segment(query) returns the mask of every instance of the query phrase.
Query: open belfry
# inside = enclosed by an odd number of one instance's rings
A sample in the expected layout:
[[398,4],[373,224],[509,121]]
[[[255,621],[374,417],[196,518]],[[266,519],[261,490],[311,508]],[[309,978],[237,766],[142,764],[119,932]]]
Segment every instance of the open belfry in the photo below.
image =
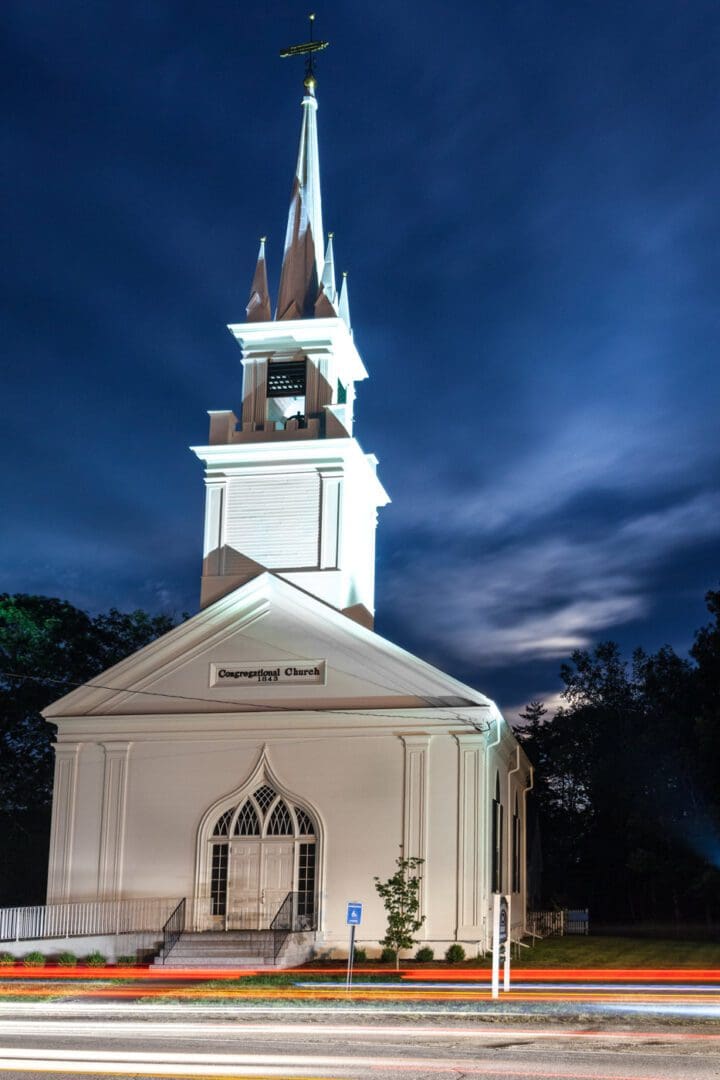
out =
[[[192,618],[44,711],[58,731],[47,903],[160,900],[182,920],[166,963],[192,964],[219,957],[282,964],[313,956],[343,955],[347,948],[346,908],[350,901],[364,904],[355,942],[376,956],[387,923],[372,878],[392,875],[399,857],[419,859],[422,926],[416,938],[441,953],[455,941],[472,957],[489,948],[494,891],[511,896],[511,924],[520,929],[525,915],[526,794],[531,785],[531,767],[493,701],[375,633],[375,534],[378,510],[390,501],[377,475],[377,461],[355,438],[353,411],[357,385],[368,376],[351,327],[347,278],[337,281],[332,236],[323,232],[314,56],[326,43],[311,38],[285,53],[306,57],[299,146],[274,312],[262,240],[243,321],[230,324],[242,362],[242,410],[211,412],[208,444],[193,449],[205,468],[206,498],[200,611]],[[444,601],[436,581],[427,608]],[[280,949],[269,943],[280,927],[285,931]]]

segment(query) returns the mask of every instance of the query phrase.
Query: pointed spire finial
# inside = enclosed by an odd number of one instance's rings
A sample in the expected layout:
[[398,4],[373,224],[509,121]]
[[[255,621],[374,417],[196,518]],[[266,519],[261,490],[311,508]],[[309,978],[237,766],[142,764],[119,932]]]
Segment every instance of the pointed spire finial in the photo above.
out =
[[322,278],[322,283],[325,293],[332,304],[335,304],[337,295],[335,275],[334,250],[333,243],[334,233],[329,232],[325,256]]
[[297,162],[291,197],[278,296],[276,320],[312,318],[322,279],[324,236],[323,232],[316,116],[318,105],[314,90],[313,53],[329,43],[311,40],[308,44],[289,47],[280,56],[304,55],[308,57],[305,84],[306,93],[302,100],[303,116]]
[[335,276],[335,269],[333,245],[333,233],[328,233],[328,241],[326,249],[323,271],[317,298],[314,307],[315,316],[321,318],[332,318],[337,317],[338,313],[337,307],[338,299]]
[[255,272],[252,283],[248,303],[246,309],[247,322],[262,322],[271,320],[271,308],[268,284],[265,251],[266,236],[262,236],[260,240],[260,244]]
[[349,330],[352,331],[350,316],[348,289],[348,275],[347,271],[343,271],[342,276],[342,282],[338,305],[338,314],[345,322]]

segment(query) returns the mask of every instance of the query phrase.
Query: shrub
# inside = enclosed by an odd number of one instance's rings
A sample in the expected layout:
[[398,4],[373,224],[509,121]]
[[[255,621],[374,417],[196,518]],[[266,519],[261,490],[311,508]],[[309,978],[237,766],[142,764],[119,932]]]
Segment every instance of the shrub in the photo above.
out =
[[77,958],[75,954],[69,951],[63,951],[58,957],[57,962],[59,966],[68,967],[73,967],[77,966]]
[[39,967],[45,965],[45,956],[41,953],[37,951],[34,951],[27,954],[23,959],[24,966],[29,967]]
[[367,962],[367,954],[365,949],[361,948],[354,948],[354,964],[362,964]]
[[137,965],[137,960],[135,955],[121,955],[123,956],[118,956],[116,962],[118,966],[122,966],[129,967]]
[[85,965],[91,967],[101,967],[107,965],[106,957],[99,952],[95,951],[87,956],[84,961]]
[[395,950],[387,946],[383,948],[380,957],[380,962],[385,963],[395,963],[397,954]]
[[466,956],[464,948],[459,943],[453,943],[448,949],[445,954],[445,958],[448,963],[457,963],[463,961]]
[[16,958],[11,954],[7,952],[2,952],[0,955],[0,966],[13,966],[16,962]]
[[419,962],[428,962],[434,960],[434,953],[432,949],[428,947],[421,947],[416,954],[415,960]]

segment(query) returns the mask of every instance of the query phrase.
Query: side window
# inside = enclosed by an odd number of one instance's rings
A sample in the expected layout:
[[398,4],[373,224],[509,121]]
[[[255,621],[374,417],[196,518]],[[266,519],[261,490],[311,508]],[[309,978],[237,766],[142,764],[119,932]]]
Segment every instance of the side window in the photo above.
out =
[[520,821],[518,797],[516,793],[515,800],[512,827],[512,891],[517,894],[521,889],[521,838]]
[[492,802],[492,871],[491,875],[493,892],[503,892],[503,808],[500,795],[500,780],[498,771],[496,775],[495,796]]

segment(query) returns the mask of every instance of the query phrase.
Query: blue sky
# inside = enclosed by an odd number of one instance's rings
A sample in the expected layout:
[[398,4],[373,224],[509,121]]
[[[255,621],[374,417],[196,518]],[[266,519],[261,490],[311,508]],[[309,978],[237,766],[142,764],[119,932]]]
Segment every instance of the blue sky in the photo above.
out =
[[[720,371],[719,67],[720,11],[716,2],[554,3],[543,1],[433,4],[389,2],[375,12],[353,2],[318,6],[318,32],[333,44],[320,58],[318,96],[325,227],[335,232],[338,266],[348,270],[355,337],[372,377],[359,387],[356,433],[365,449],[376,453],[393,504],[380,514],[376,628],[492,695],[511,713],[530,698],[557,693],[559,665],[573,648],[609,638],[653,649],[666,641],[684,652],[705,616],[703,593],[720,582]],[[224,325],[243,318],[259,235],[267,234],[272,289],[276,287],[300,121],[301,65],[276,56],[281,47],[306,37],[305,9],[292,4],[5,1],[1,12],[6,101],[2,117],[6,254],[2,264],[5,466],[1,480],[0,589],[62,596],[88,609],[196,610],[200,570],[203,490],[200,465],[186,447],[206,440],[206,410],[239,406],[240,355]]]

